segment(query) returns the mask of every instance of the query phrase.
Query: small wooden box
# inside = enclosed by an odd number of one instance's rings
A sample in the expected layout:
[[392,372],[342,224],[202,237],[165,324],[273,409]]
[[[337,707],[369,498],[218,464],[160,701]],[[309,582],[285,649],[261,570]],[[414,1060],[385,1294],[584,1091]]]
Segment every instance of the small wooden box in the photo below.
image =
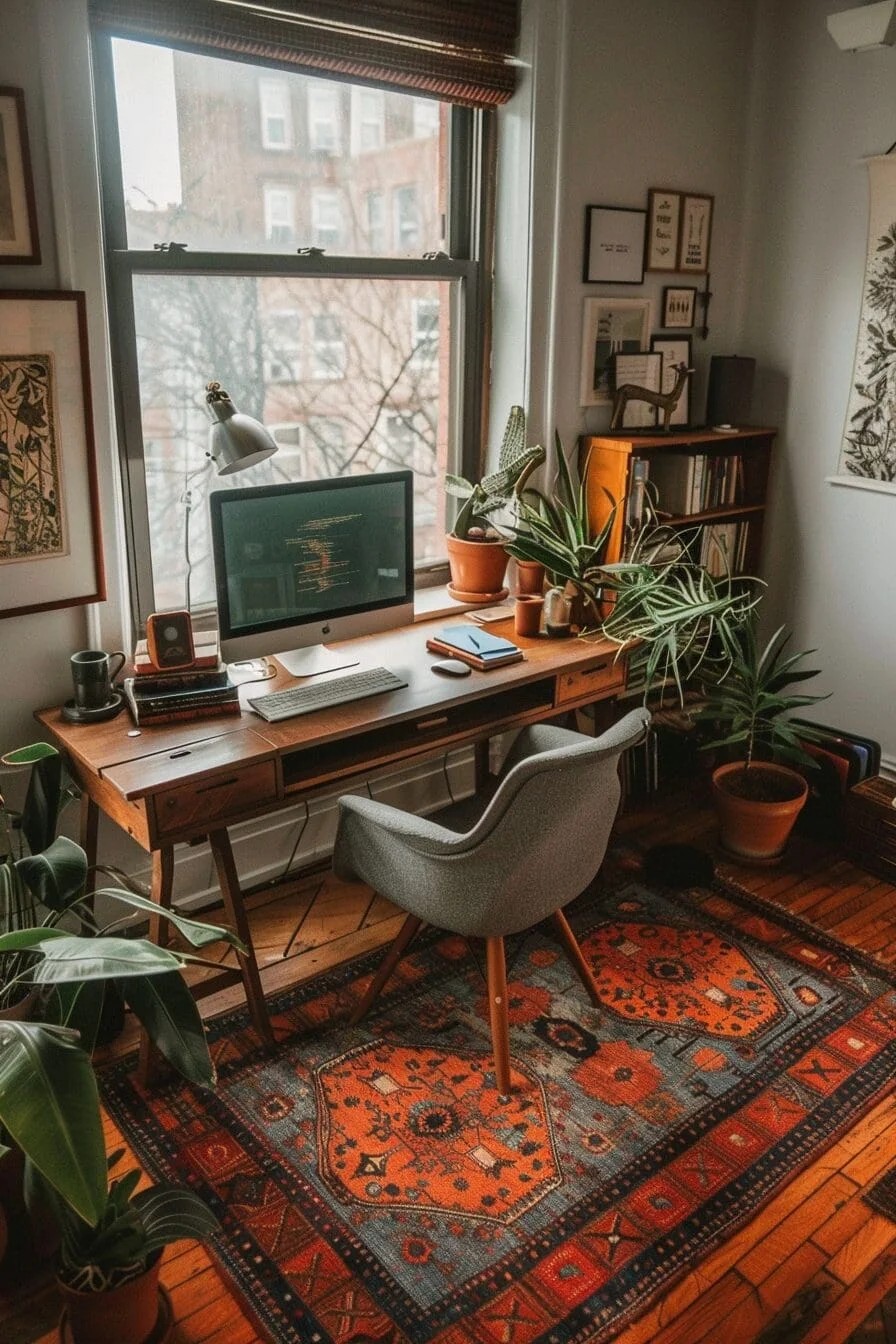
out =
[[874,776],[857,785],[848,792],[845,801],[845,848],[856,863],[887,880],[896,883],[896,787],[896,781]]

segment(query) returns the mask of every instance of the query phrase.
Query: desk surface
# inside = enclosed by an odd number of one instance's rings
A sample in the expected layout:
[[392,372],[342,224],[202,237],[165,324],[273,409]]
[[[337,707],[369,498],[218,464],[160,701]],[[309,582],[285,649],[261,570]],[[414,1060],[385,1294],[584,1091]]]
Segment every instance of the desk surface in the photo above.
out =
[[[524,651],[525,661],[456,679],[434,674],[430,667],[440,657],[425,650],[426,637],[452,623],[444,618],[344,643],[360,658],[360,668],[384,665],[409,681],[406,688],[275,723],[267,723],[247,707],[249,698],[294,684],[296,680],[281,670],[275,679],[241,686],[242,714],[144,727],[137,736],[127,711],[104,723],[81,725],[66,722],[58,708],[41,711],[37,717],[70,758],[76,778],[103,810],[117,817],[140,842],[153,849],[161,837],[182,839],[199,832],[202,808],[184,812],[182,787],[248,770],[238,790],[244,805],[232,811],[246,817],[303,793],[369,769],[469,742],[616,693],[624,683],[624,666],[616,645],[600,637],[559,640],[515,637],[511,620],[488,628],[514,639]],[[150,813],[148,824],[138,823],[130,812],[120,813],[115,799],[132,808],[182,786],[167,825]],[[209,798],[202,801],[207,816]]]

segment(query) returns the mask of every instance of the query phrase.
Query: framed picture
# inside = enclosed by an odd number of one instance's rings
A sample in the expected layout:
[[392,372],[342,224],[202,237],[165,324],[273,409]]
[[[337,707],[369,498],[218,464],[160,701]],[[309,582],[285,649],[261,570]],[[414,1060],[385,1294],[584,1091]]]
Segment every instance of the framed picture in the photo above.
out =
[[24,93],[19,88],[0,87],[0,264],[36,264],[40,262],[35,203],[25,116]]
[[644,276],[644,247],[646,220],[646,210],[607,206],[589,205],[586,209],[585,249],[583,276],[584,282],[632,284],[642,284]]
[[682,197],[678,271],[693,273],[706,273],[709,268],[709,261],[714,197],[705,195],[686,195]]
[[[653,336],[650,345],[651,351],[662,355],[662,372],[661,391],[668,394],[675,385],[679,367],[683,365],[690,369],[692,356],[692,342],[690,336],[673,337]],[[690,407],[689,403],[690,379],[685,379],[681,394],[670,418],[670,426],[682,426],[687,427],[690,423]]]
[[[624,385],[629,384],[654,392],[661,392],[662,368],[662,354],[643,351],[638,353],[618,353],[614,359],[614,392]],[[649,402],[640,400],[635,397],[625,402],[620,428],[648,428],[657,425],[657,407]]]
[[663,315],[661,325],[665,328],[690,328],[694,327],[696,295],[697,291],[695,287],[665,287],[663,291]]
[[103,600],[105,595],[86,330],[86,312],[83,292],[0,292],[0,389],[0,448],[6,457],[7,472],[0,476],[0,618]]
[[585,299],[583,327],[580,404],[584,406],[612,403],[612,361],[618,353],[635,353],[646,350],[652,319],[652,305],[649,299],[617,299],[610,296]]
[[679,238],[681,218],[681,193],[655,188],[648,191],[647,224],[645,250],[645,271],[676,271],[678,267]]

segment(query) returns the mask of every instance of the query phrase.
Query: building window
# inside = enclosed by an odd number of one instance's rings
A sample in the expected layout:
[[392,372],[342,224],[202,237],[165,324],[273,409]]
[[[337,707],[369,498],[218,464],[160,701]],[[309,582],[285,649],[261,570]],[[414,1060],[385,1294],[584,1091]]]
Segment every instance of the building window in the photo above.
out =
[[342,324],[338,316],[330,313],[316,314],[312,320],[312,376],[318,379],[336,380],[344,378],[346,369],[346,347],[343,335]]
[[[205,383],[218,380],[241,412],[285,429],[279,453],[239,475],[240,486],[315,475],[382,471],[411,454],[415,483],[415,555],[421,569],[444,562],[445,474],[473,475],[478,466],[479,393],[487,281],[478,260],[477,123],[490,115],[443,107],[437,135],[410,143],[416,98],[393,90],[385,95],[386,126],[376,152],[353,155],[345,117],[358,108],[358,143],[376,143],[383,99],[351,83],[154,45],[166,77],[145,79],[145,45],[103,33],[96,34],[97,122],[106,212],[110,310],[128,532],[128,557],[135,617],[183,605],[185,569],[184,499],[190,496],[189,546],[191,598],[195,617],[214,623],[214,578],[203,497],[220,484],[206,456],[209,422],[204,402]],[[152,245],[172,239],[188,246],[189,269]],[[134,121],[153,129],[152,147],[133,133]],[[325,255],[302,256],[297,249],[313,242]],[[271,172],[271,149],[288,146]]]
[[336,156],[340,151],[340,98],[339,87],[335,82],[316,80],[310,80],[308,87],[308,136],[310,149],[315,153]]
[[295,241],[295,195],[292,190],[280,187],[264,186],[264,199],[265,236],[268,241],[277,244],[287,244]]
[[293,142],[293,131],[289,87],[287,80],[275,79],[260,79],[259,84],[259,100],[261,123],[261,137],[263,149],[281,151],[291,149]]
[[381,149],[385,139],[385,96],[382,90],[360,87],[352,88],[351,106],[351,146],[353,155]]
[[414,98],[412,107],[413,135],[415,139],[422,139],[438,135],[440,127],[440,104],[435,99]]
[[395,245],[398,252],[405,252],[420,249],[420,220],[417,184],[407,184],[396,189],[394,197]]
[[312,209],[312,235],[314,245],[327,249],[334,249],[340,246],[342,239],[342,208],[339,196],[336,192],[316,189],[312,193],[311,203]]

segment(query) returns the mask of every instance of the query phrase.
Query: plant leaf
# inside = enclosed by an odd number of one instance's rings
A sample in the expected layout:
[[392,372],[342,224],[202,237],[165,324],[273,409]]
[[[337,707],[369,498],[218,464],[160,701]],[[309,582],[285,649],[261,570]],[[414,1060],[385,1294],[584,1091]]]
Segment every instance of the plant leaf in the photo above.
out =
[[166,975],[126,979],[121,983],[121,990],[127,1004],[136,1014],[153,1042],[165,1057],[181,1074],[198,1085],[211,1087],[214,1082],[214,1072],[200,1015],[193,995],[178,972],[172,972]]

